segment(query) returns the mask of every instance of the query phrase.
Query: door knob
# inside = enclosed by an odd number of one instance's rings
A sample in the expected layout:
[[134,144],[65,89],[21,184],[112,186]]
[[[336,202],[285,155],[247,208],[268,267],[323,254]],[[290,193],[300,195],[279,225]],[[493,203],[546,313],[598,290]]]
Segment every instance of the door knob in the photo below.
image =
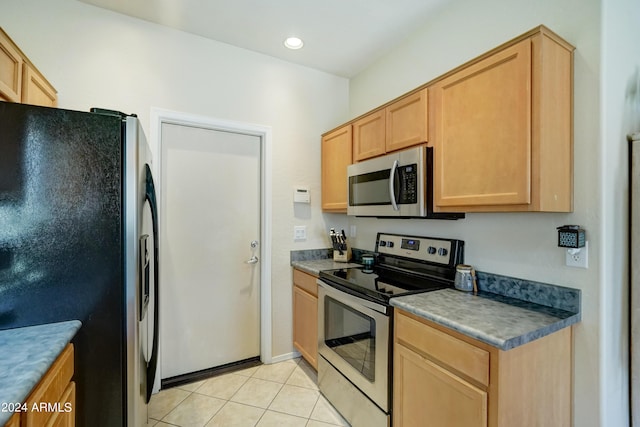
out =
[[257,256],[253,255],[250,259],[245,262],[248,264],[254,264],[258,263],[259,260]]

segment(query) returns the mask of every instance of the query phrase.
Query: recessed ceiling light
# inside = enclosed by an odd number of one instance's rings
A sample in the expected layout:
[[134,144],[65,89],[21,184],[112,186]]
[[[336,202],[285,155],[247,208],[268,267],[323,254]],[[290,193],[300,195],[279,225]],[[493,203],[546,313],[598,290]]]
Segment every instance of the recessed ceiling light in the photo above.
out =
[[290,49],[295,50],[302,48],[304,44],[302,40],[300,38],[296,37],[288,37],[284,42],[284,46]]

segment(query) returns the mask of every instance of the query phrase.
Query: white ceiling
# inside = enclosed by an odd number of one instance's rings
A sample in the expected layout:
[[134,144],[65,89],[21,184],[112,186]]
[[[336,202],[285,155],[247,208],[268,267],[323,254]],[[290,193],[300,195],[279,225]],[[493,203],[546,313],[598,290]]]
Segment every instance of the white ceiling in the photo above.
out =
[[[432,12],[448,0],[219,0],[79,0],[86,3],[261,53],[342,76],[351,77],[363,70],[422,26]],[[295,52],[283,47],[284,38],[292,35],[302,38],[306,45]]]

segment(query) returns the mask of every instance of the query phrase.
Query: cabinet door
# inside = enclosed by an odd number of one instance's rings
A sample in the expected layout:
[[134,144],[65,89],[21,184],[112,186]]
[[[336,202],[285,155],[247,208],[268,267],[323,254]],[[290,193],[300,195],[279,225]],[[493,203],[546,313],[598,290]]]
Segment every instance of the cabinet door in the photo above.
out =
[[0,100],[15,102],[21,102],[22,78],[22,72],[24,62],[20,54],[8,37],[0,30]]
[[531,68],[531,39],[526,39],[437,82],[429,91],[431,112],[430,121],[430,141],[434,147],[434,204],[437,210],[454,210],[467,206],[526,205],[531,202],[531,173],[532,165],[531,142]]
[[353,123],[353,156],[354,162],[381,155],[385,153],[385,110],[381,109],[373,112]]
[[32,68],[29,64],[25,64],[23,76],[22,99],[22,103],[50,107],[57,107],[57,95],[55,90],[38,71]]
[[385,108],[386,120],[386,151],[388,152],[405,148],[426,142],[427,138],[428,121],[427,114],[427,89],[424,89],[414,94],[403,98]]
[[351,125],[347,125],[337,130],[324,136],[322,140],[322,155],[321,164],[322,194],[322,209],[326,211],[337,212],[346,212],[347,208],[347,166],[352,163],[352,132]]
[[393,423],[394,427],[432,426],[437,427],[459,426],[472,427],[486,427],[488,422],[487,403],[487,393],[466,382],[455,375],[419,355],[406,347],[396,344],[394,348],[394,376]]
[[46,427],[75,427],[75,395],[76,393],[75,382],[71,382],[65,390],[61,398],[59,405],[60,410],[54,413],[47,423]]
[[297,286],[293,286],[293,333],[294,345],[306,360],[317,370],[317,356],[318,352],[317,339],[318,335],[317,302],[317,297],[313,296]]

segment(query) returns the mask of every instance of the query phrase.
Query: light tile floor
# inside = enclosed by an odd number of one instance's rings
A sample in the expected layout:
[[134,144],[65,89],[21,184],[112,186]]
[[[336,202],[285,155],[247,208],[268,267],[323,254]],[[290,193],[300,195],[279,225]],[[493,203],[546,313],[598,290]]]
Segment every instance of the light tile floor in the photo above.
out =
[[150,420],[147,427],[179,426],[186,427],[315,427],[350,426],[318,391],[316,371],[302,359],[294,359],[269,365],[264,365],[214,377],[206,380],[164,390],[152,397],[149,409]]

